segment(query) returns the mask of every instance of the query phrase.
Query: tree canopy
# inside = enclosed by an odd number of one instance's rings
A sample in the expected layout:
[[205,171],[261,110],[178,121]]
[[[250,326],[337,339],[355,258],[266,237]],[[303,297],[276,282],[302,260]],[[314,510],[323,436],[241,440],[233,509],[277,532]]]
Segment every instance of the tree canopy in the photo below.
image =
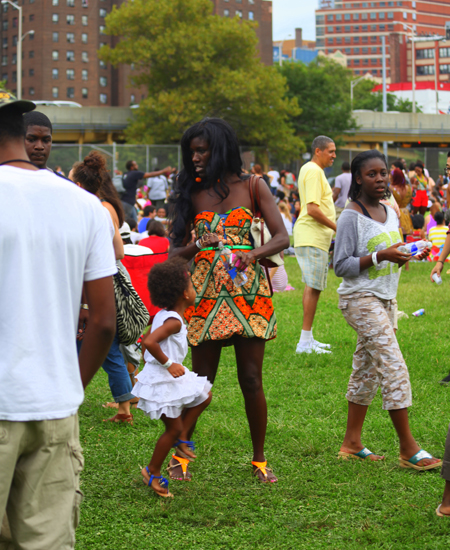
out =
[[241,142],[250,145],[264,145],[281,158],[297,157],[305,145],[295,134],[289,118],[301,113],[296,98],[287,96],[286,82],[276,69],[262,65],[257,53],[258,40],[252,22],[214,16],[212,0],[136,0],[115,6],[106,19],[106,33],[118,37],[115,47],[104,46],[100,51],[100,58],[115,65],[122,63],[134,65],[133,84],[145,87],[147,93],[126,132],[128,141],[139,143],[177,143],[187,127],[207,116],[224,118],[234,127]]
[[[383,96],[382,92],[371,92],[378,83],[376,81],[369,79],[365,79],[358,83],[354,88],[354,96],[353,109],[363,109],[377,111],[383,111]],[[398,98],[393,94],[387,93],[387,111],[412,112],[412,104],[411,100]],[[422,112],[420,108],[416,106],[417,112]]]
[[326,135],[339,142],[339,136],[354,127],[355,122],[352,117],[350,101],[350,86],[351,72],[340,65],[323,57],[319,57],[307,65],[302,63],[292,62],[286,62],[279,69],[280,73],[286,78],[288,87],[288,98],[292,100],[296,99],[302,110],[300,113],[291,113],[291,119],[297,134],[303,137],[309,144],[317,135]]

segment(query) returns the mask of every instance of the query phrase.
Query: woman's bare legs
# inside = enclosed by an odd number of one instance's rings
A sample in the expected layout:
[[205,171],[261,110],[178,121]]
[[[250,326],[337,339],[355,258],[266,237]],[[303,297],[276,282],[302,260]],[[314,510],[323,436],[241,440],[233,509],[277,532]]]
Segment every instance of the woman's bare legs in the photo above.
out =
[[[235,350],[239,382],[244,398],[245,404],[245,408],[249,425],[253,448],[253,461],[258,462],[265,462],[264,447],[267,424],[267,407],[262,380],[262,370],[265,347],[265,340],[257,338],[244,338],[239,336],[235,336],[234,344]],[[268,479],[272,481],[276,481],[276,477],[271,472],[267,471]],[[263,473],[259,470],[257,476],[263,481],[265,480]]]

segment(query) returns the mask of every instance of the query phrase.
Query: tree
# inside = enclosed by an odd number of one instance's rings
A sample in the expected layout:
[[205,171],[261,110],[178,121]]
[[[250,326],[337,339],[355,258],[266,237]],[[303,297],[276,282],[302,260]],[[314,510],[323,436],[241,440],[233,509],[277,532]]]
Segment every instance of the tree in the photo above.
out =
[[288,116],[300,114],[296,99],[286,97],[286,81],[273,67],[264,67],[257,55],[257,39],[253,23],[236,18],[232,19],[212,15],[212,0],[135,0],[114,8],[106,19],[106,33],[120,38],[113,48],[105,46],[100,50],[100,58],[115,65],[122,63],[134,65],[133,83],[147,88],[147,97],[143,100],[126,132],[128,141],[139,143],[169,143],[178,142],[183,132],[192,124],[207,116],[222,117],[234,127],[242,143],[265,146],[282,158],[297,158],[304,144],[294,133]]
[[[383,101],[382,92],[374,92],[372,91],[378,83],[370,79],[365,79],[357,84],[354,88],[354,99],[353,108],[356,109],[378,111],[383,111]],[[397,97],[391,93],[387,93],[387,111],[412,112],[412,102],[407,99],[402,99]],[[420,108],[416,106],[417,112],[422,112]]]
[[350,88],[351,72],[347,69],[336,63],[320,56],[307,65],[296,62],[285,62],[279,69],[280,73],[286,78],[288,87],[288,98],[292,100],[296,98],[302,110],[302,113],[293,113],[291,119],[297,134],[304,137],[309,144],[317,135],[326,135],[340,143],[339,136],[350,129],[354,128],[355,122],[352,117],[350,102]]

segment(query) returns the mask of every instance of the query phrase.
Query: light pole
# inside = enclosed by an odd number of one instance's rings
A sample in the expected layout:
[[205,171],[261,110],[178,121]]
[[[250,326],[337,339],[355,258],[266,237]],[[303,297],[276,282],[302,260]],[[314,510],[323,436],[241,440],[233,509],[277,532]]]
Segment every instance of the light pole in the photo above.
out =
[[17,49],[17,94],[16,92],[17,99],[22,99],[22,8],[14,3],[10,0],[1,0],[1,4],[10,4],[13,8],[18,10],[19,12]]
[[350,82],[351,92],[351,109],[353,112],[353,89],[360,81],[365,79],[365,77],[364,76],[357,78],[357,79]]
[[403,24],[403,27],[408,29],[410,30],[412,34],[411,38],[412,44],[412,105],[413,113],[416,113],[415,90],[415,65],[416,67],[415,60],[415,32],[416,32],[414,28],[406,24]]

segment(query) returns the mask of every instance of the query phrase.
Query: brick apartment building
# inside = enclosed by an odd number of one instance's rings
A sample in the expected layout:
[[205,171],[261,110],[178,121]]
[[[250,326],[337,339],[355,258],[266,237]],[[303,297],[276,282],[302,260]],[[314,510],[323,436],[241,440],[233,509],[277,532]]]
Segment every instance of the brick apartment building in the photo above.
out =
[[389,82],[412,82],[412,47],[411,36],[416,35],[414,65],[417,81],[434,80],[435,62],[438,66],[439,80],[448,80],[450,75],[450,42],[441,44],[433,40],[426,42],[421,40],[427,35],[445,35],[445,21],[450,19],[450,0],[352,1],[320,0],[319,8],[316,12],[316,46],[318,50],[328,54],[340,49],[347,57],[348,66],[356,76],[370,73],[379,79],[382,75],[382,61],[381,36],[386,36],[387,77]]
[[[131,66],[123,65],[115,68],[98,60],[97,51],[103,44],[114,45],[115,38],[104,34],[105,18],[115,4],[119,4],[124,0],[17,0],[16,4],[22,8],[23,23],[22,34],[22,97],[26,99],[75,101],[85,106],[126,106],[139,102],[143,95],[143,90],[130,87],[129,80],[132,70]],[[264,0],[213,0],[215,14],[232,17],[237,16],[259,22],[260,55],[267,64],[272,64],[272,2]],[[9,89],[16,93],[17,71],[18,10],[7,4],[0,4],[0,24],[1,60],[0,80],[5,80]]]

